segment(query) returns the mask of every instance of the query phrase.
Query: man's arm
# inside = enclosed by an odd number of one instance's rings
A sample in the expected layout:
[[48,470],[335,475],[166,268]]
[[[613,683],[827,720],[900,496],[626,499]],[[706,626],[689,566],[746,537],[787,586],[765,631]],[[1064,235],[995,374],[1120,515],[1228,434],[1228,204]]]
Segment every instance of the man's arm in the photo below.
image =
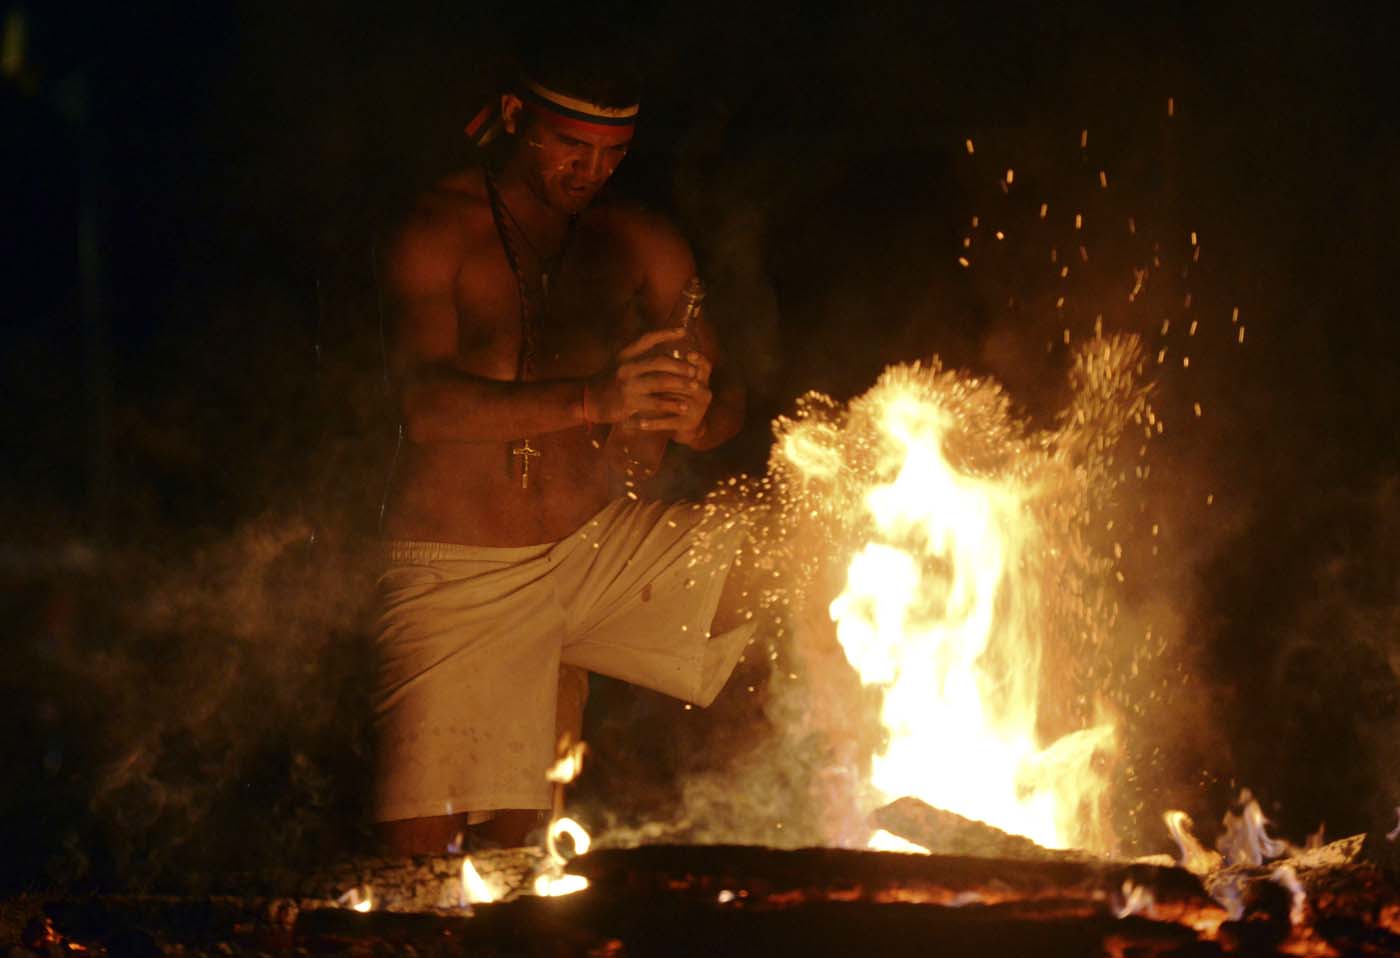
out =
[[673,411],[663,392],[681,390],[694,377],[690,365],[663,358],[636,359],[669,335],[654,334],[626,347],[610,367],[592,378],[523,382],[496,380],[472,372],[463,366],[459,351],[460,329],[455,297],[456,275],[464,256],[460,228],[430,211],[421,211],[399,234],[389,252],[387,273],[395,314],[395,333],[391,362],[400,393],[400,406],[407,434],[413,443],[508,440],[523,435],[540,435],[590,423],[611,423],[637,413],[654,415]]

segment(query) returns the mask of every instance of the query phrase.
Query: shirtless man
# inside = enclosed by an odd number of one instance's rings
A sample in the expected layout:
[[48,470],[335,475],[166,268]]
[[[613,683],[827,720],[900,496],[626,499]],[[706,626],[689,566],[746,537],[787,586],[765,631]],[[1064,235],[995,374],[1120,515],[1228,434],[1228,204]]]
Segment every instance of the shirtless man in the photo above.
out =
[[702,322],[687,349],[666,321],[696,266],[686,241],[660,217],[618,202],[594,201],[628,150],[637,112],[635,91],[559,57],[531,66],[467,132],[499,130],[493,161],[446,178],[421,199],[388,248],[385,273],[395,307],[392,358],[406,443],[385,520],[391,564],[381,583],[380,666],[376,708],[380,744],[376,822],[388,849],[395,853],[440,852],[462,831],[501,844],[520,844],[549,804],[544,772],[553,755],[555,697],[560,666],[593,669],[706,705],[722,686],[748,637],[742,628],[709,636],[728,561],[697,563],[689,544],[704,521],[697,509],[611,497],[620,484],[606,454],[609,430],[630,419],[654,445],[674,441],[703,451],[727,441],[742,424],[742,391],[726,373],[713,330]]

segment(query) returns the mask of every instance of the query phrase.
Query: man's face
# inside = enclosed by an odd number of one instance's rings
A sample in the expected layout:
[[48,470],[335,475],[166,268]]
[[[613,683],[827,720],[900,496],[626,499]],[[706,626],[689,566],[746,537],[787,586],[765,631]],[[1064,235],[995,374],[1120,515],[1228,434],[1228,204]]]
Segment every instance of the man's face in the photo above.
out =
[[570,215],[581,212],[609,179],[629,148],[632,137],[631,128],[611,130],[556,120],[545,114],[523,109],[517,115],[520,144],[516,159],[527,182],[542,201],[555,210]]

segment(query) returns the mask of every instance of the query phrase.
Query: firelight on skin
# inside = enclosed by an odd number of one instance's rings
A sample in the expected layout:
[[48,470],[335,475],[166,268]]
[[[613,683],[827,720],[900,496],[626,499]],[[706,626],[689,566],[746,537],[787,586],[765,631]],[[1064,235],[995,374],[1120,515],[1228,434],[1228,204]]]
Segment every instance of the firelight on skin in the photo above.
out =
[[633,137],[636,107],[613,111],[615,117],[597,116],[598,106],[575,102],[553,91],[533,85],[519,96],[503,96],[501,110],[502,123],[507,132],[514,134],[520,130],[522,113],[527,112],[535,121],[525,142],[534,157],[523,171],[526,184],[546,205],[561,213],[576,215],[585,209],[612,175],[627,153]]

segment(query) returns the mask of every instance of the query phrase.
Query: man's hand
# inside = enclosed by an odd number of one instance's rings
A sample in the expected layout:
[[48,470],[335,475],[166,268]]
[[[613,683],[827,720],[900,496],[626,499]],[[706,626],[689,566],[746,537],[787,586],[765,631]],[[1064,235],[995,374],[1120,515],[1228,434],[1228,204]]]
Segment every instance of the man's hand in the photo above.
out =
[[678,397],[681,408],[667,415],[646,419],[641,422],[641,429],[649,431],[674,431],[673,440],[686,445],[695,445],[705,435],[705,418],[712,400],[712,394],[708,384],[712,370],[712,363],[704,354],[697,351],[686,354],[686,359],[696,370],[696,377],[690,384],[690,390]]
[[[620,351],[611,367],[585,382],[583,394],[583,412],[585,420],[591,423],[616,423],[635,415],[641,417],[643,429],[676,430],[675,422],[691,422],[693,408],[703,395],[702,415],[710,400],[708,382],[710,367],[708,361],[694,352],[686,360],[663,354],[647,355],[658,346],[681,338],[686,333],[680,328],[653,331],[643,335]],[[668,425],[651,426],[662,421]]]

